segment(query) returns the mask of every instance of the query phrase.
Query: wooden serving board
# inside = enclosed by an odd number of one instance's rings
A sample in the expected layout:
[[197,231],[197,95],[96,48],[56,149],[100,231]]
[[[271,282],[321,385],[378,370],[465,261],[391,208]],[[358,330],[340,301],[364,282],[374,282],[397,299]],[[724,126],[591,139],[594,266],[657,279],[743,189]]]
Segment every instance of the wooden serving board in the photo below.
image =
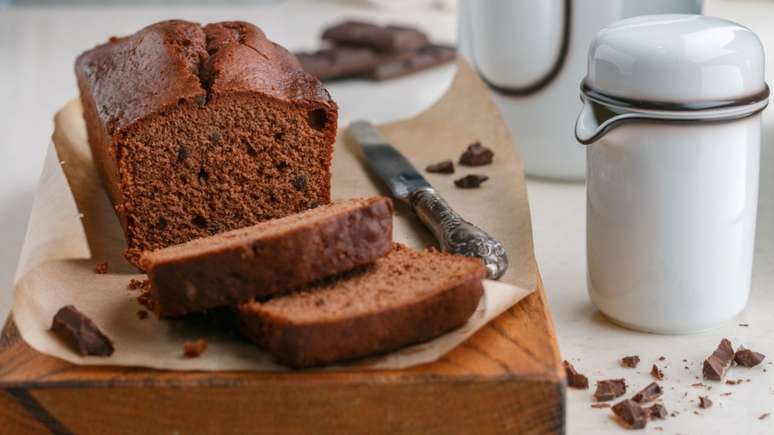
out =
[[[371,434],[414,433],[418,434],[563,433],[565,424],[565,383],[559,352],[540,277],[531,260],[512,263],[509,274],[527,271],[529,287],[536,291],[495,319],[438,361],[402,370],[367,370],[264,372],[246,371],[166,371],[143,368],[77,365],[37,352],[22,339],[12,317],[7,320],[0,339],[0,434],[36,434],[40,433],[113,434],[135,433],[218,434],[276,433],[289,434]],[[451,94],[421,116],[434,127],[426,137],[411,139],[424,145],[467,139],[443,125],[478,125],[477,138],[487,142],[509,141],[506,131],[479,78],[462,62]],[[498,159],[511,159],[513,166],[491,189],[478,192],[477,200],[517,176],[521,180],[520,161],[508,147],[498,150]],[[404,145],[415,128],[398,123],[387,129],[389,139]],[[518,225],[529,232],[529,213],[525,206],[516,219],[497,231],[503,238]],[[425,160],[438,157],[428,150],[415,150],[414,158],[426,153]],[[471,207],[472,196],[456,202]],[[460,193],[446,189],[449,196]],[[468,112],[456,109],[468,105]]]

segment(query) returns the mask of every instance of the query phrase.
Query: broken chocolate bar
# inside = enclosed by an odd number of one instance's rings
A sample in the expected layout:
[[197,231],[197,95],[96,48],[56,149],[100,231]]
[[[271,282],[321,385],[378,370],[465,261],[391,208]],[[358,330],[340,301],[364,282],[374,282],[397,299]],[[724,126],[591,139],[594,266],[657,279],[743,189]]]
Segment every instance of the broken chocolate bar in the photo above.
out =
[[450,160],[447,160],[426,166],[426,171],[432,173],[440,173],[449,174],[454,173],[454,163]]
[[745,367],[753,367],[758,365],[764,360],[765,356],[761,353],[755,352],[740,346],[734,355],[734,361],[739,365]]
[[626,385],[624,379],[612,379],[610,380],[602,380],[597,382],[597,387],[594,396],[597,401],[608,401],[621,396],[626,393]]
[[713,402],[706,396],[699,396],[699,407],[703,409],[705,409],[710,408],[713,404]]
[[568,386],[573,388],[584,389],[588,388],[588,379],[585,375],[578,373],[574,367],[569,362],[565,360],[563,363],[565,368]]
[[414,28],[392,25],[384,26],[358,21],[345,21],[325,29],[321,35],[322,39],[327,40],[338,46],[343,45],[351,46],[368,47],[378,51],[393,53],[413,50],[429,45],[429,40],[426,34]]
[[486,175],[471,174],[454,181],[455,185],[460,188],[478,188],[485,181],[489,179]]
[[85,315],[79,311],[72,305],[68,305],[59,309],[53,319],[51,330],[58,336],[78,352],[81,356],[110,356],[114,351],[113,343],[107,336],[103,334],[93,321]]
[[456,57],[456,51],[453,47],[438,45],[430,45],[407,53],[392,57],[386,57],[381,59],[377,66],[365,76],[371,79],[378,81],[383,81],[396,78],[442,65],[453,61]]
[[650,419],[664,419],[668,416],[668,412],[664,406],[660,404],[655,404],[651,406],[644,409]]
[[705,379],[714,380],[718,381],[722,380],[734,359],[734,351],[729,340],[725,338],[723,338],[715,351],[703,362],[703,375]]
[[492,150],[481,145],[481,142],[474,142],[468,146],[466,150],[462,154],[459,160],[459,164],[466,166],[480,166],[490,164],[492,163],[494,154]]
[[621,365],[622,367],[631,368],[636,368],[640,361],[640,360],[639,356],[635,355],[631,356],[626,356],[622,358],[621,359]]
[[663,371],[658,368],[656,364],[653,364],[650,374],[656,379],[659,380],[663,380],[664,376]]
[[295,54],[305,71],[313,75],[322,81],[353,76],[366,73],[374,69],[379,61],[377,54],[372,50],[367,48],[347,47],[337,47],[329,49],[324,49],[309,53],[303,52]]
[[626,423],[627,427],[631,429],[641,429],[645,427],[647,423],[647,415],[645,410],[639,405],[633,401],[628,399],[626,399],[612,407],[613,413]]
[[632,397],[632,400],[639,403],[643,403],[652,401],[659,397],[663,393],[663,389],[656,382],[652,382]]

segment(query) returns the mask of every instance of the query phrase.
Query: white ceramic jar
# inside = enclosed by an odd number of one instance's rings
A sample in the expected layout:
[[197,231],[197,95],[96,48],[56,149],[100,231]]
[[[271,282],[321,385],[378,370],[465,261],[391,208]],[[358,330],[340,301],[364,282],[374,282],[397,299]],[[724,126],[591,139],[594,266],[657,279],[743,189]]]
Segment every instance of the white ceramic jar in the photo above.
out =
[[726,20],[695,15],[655,15],[622,20],[601,30],[590,44],[587,72],[581,91],[584,106],[576,124],[576,138],[587,145],[587,238],[588,290],[593,303],[612,321],[631,328],[658,333],[687,333],[709,329],[736,316],[746,305],[750,285],[757,204],[760,140],[760,112],[767,106],[769,90],[764,80],[764,53],[758,37],[750,30]]
[[577,99],[577,87],[585,72],[587,48],[595,33],[606,25],[621,19],[648,14],[677,13],[701,13],[702,0],[460,0],[458,9],[459,19],[458,40],[459,50],[477,69],[491,90],[495,101],[520,147],[527,175],[569,180],[582,180],[585,175],[585,151],[572,135],[572,126],[577,114],[576,106],[567,102]]

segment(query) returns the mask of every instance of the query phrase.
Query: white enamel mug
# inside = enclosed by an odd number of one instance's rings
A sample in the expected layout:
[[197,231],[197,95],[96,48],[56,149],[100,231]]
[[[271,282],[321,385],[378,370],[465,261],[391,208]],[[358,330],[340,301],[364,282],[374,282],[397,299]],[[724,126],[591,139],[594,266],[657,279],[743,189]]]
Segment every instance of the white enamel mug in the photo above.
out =
[[767,106],[769,90],[764,81],[764,58],[760,41],[752,31],[729,21],[695,15],[662,15],[626,19],[600,30],[590,46],[588,72],[581,89],[584,106],[576,124],[576,138],[587,145],[587,235],[588,290],[592,301],[611,321],[635,329],[659,333],[687,333],[710,329],[736,316],[745,306],[749,295],[758,194],[761,112]]

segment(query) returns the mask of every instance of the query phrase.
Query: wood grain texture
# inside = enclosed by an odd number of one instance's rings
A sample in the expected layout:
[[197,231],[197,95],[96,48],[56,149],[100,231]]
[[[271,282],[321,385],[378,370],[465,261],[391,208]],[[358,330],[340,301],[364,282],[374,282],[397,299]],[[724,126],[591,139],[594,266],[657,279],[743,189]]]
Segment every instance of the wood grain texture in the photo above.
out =
[[74,433],[79,434],[168,433],[245,434],[249,433],[324,434],[358,433],[477,434],[514,433],[562,433],[564,429],[564,381],[557,344],[541,285],[537,291],[507,311],[439,361],[401,371],[382,371],[258,373],[252,372],[170,372],[136,368],[80,367],[36,352],[21,340],[11,318],[7,321],[0,340],[0,426],[3,434]]

